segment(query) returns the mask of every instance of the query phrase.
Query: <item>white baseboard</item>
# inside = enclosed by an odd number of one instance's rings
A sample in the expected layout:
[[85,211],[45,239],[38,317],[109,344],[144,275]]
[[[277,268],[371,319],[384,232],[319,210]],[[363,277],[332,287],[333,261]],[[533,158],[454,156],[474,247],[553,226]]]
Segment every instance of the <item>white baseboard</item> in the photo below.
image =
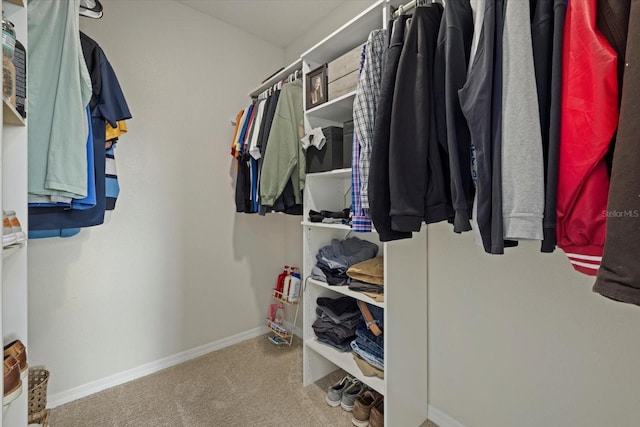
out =
[[302,329],[296,326],[294,326],[293,329],[293,334],[297,336],[302,340],[304,339],[303,337],[303,333]]
[[428,418],[440,427],[466,427],[461,423],[451,417],[445,413],[430,405],[428,407]]
[[247,331],[164,358],[117,374],[64,391],[51,395],[47,399],[50,408],[52,408],[87,396],[112,387],[149,375],[177,364],[182,363],[209,353],[267,333],[268,329],[264,325]]

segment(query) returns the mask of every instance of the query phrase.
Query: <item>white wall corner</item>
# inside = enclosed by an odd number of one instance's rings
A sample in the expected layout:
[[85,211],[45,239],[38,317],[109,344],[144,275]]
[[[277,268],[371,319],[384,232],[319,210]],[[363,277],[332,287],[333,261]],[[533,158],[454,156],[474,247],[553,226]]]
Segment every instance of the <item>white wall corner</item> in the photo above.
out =
[[266,326],[261,326],[256,328],[188,350],[143,365],[138,367],[64,391],[54,394],[48,397],[48,407],[53,408],[116,386],[135,380],[173,366],[241,342],[266,334],[268,330]]
[[428,419],[440,427],[466,427],[465,425],[459,422],[451,417],[447,414],[439,410],[431,405],[428,405]]

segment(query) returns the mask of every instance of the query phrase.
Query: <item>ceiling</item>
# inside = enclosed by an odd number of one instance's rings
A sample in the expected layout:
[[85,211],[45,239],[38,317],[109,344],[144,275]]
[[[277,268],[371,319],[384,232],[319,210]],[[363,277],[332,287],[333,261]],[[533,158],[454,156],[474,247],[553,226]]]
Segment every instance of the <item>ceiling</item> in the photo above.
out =
[[306,30],[345,2],[345,0],[176,0],[179,2],[194,9],[251,33],[281,48],[285,48],[294,40],[303,34]]

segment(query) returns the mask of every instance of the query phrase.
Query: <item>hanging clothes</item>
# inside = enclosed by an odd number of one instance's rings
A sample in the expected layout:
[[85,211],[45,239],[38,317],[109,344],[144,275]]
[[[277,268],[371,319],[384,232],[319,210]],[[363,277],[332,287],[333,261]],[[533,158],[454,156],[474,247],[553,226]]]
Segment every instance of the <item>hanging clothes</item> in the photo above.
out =
[[640,147],[638,143],[640,104],[640,32],[640,1],[632,0],[631,11],[626,49],[626,64],[616,148],[614,154],[609,199],[606,231],[607,235],[602,261],[593,290],[608,298],[631,304],[640,305],[640,264],[637,257],[640,252],[640,175],[637,168],[640,163]]
[[306,163],[304,150],[302,148],[300,141],[304,136],[304,120],[302,102],[302,82],[298,80],[283,85],[269,136],[261,173],[260,190],[260,196],[261,204],[268,206],[273,206],[277,198],[283,191],[289,179],[291,178],[294,192],[295,203],[302,204],[301,192],[304,188]]
[[543,222],[543,240],[540,251],[548,253],[555,251],[556,241],[556,217],[559,151],[560,141],[560,103],[562,76],[562,55],[566,6],[565,0],[538,0],[532,26],[532,32],[534,56],[540,113],[545,174],[545,206]]
[[446,220],[451,217],[450,192],[436,134],[433,94],[433,68],[438,32],[443,11],[442,5],[435,3],[429,7],[420,7],[416,8],[408,28],[399,61],[392,107],[389,149],[389,179],[391,228],[396,231],[403,232],[419,231],[424,220],[427,224]]
[[474,30],[472,9],[469,0],[450,2],[445,8],[438,36],[437,48],[434,65],[434,91],[436,122],[439,142],[449,153],[449,164],[452,206],[454,211],[454,232],[459,233],[471,230],[470,220],[475,192],[471,164],[471,137],[467,123],[460,106],[458,92],[465,84]]
[[387,36],[387,30],[374,30],[369,35],[363,54],[364,63],[362,65],[355,96],[353,109],[354,131],[357,136],[360,147],[359,157],[357,158],[359,171],[361,212],[354,212],[354,216],[363,217],[363,221],[368,219],[369,202],[368,189],[369,172],[377,106],[380,94],[380,90],[385,43]]
[[122,120],[117,122],[117,127],[112,127],[108,122],[106,127],[105,162],[105,175],[106,211],[114,210],[120,192],[120,188],[118,180],[115,156],[115,149],[120,137],[121,136],[128,131],[125,121]]
[[[375,124],[375,112],[372,121],[368,115],[373,112],[377,104],[377,99],[379,91],[376,94],[375,83],[372,84],[368,92],[372,98],[376,96],[376,100],[373,105],[367,103],[364,86],[369,84],[369,80],[362,77],[368,50],[374,55],[374,45],[369,49],[369,42],[362,48],[360,63],[360,71],[361,73],[356,91],[356,97],[354,100],[354,124],[356,121],[356,117],[360,116],[359,125],[354,125],[354,130],[352,144],[351,196],[352,228],[353,232],[370,232],[372,228],[372,223],[367,210],[363,209],[361,196],[364,180],[361,170],[361,164],[365,165],[367,169],[366,176],[368,181],[368,169],[370,165],[370,146],[373,135],[373,129],[367,126]],[[367,132],[371,130],[369,135],[370,139],[368,144],[369,155],[363,155],[361,151],[362,146],[359,134]],[[386,30],[381,41],[382,45],[380,51],[381,56],[384,52],[384,47],[386,43]],[[360,102],[367,104],[358,114],[356,111]],[[370,61],[372,72],[376,74],[376,64]],[[375,39],[373,31],[369,37],[369,41]],[[363,100],[359,98],[358,91],[361,91]],[[362,126],[362,129],[358,130],[358,126]],[[378,78],[378,89],[380,83]],[[374,74],[371,78],[376,78]],[[369,158],[361,158],[365,156]]]
[[567,8],[564,39],[560,151],[557,208],[557,244],[567,255],[575,269],[586,274],[596,275],[600,262],[605,241],[607,200],[609,185],[608,170],[604,159],[617,126],[618,112],[617,58],[614,50],[596,28],[596,0],[570,1]]
[[77,210],[54,207],[47,208],[29,207],[29,225],[30,237],[32,237],[32,231],[55,230],[86,227],[103,224],[106,207],[106,178],[105,174],[106,152],[105,148],[106,136],[106,122],[113,127],[118,126],[117,121],[131,119],[131,114],[114,70],[102,50],[96,42],[86,37],[87,42],[94,44],[93,48],[98,49],[100,54],[99,63],[101,82],[101,90],[97,103],[91,112],[94,158],[94,167],[96,186],[96,205],[92,208],[84,210]]
[[71,198],[83,198],[87,196],[87,158],[86,146],[88,131],[85,109],[92,96],[91,79],[84,60],[79,35],[79,0],[56,1],[44,0],[29,0],[27,9],[28,15],[28,32],[30,48],[28,52],[28,77],[29,85],[28,108],[30,113],[28,162],[28,190],[30,194],[60,196]]
[[251,201],[251,182],[250,159],[250,155],[245,152],[245,145],[252,121],[255,104],[250,104],[244,111],[238,131],[234,139],[234,151],[237,162],[237,170],[235,194],[236,206],[236,212],[249,213],[253,213],[253,209]]
[[395,231],[391,229],[389,179],[389,144],[393,99],[398,65],[404,41],[405,25],[409,17],[401,14],[393,23],[392,30],[388,35],[390,38],[383,65],[381,81],[380,96],[376,113],[373,144],[372,148],[369,181],[369,198],[371,218],[382,242],[408,238],[412,238],[412,233]]
[[544,183],[544,172],[541,130],[533,56],[529,0],[506,1],[503,35],[502,106],[502,210],[504,239],[519,240],[535,239],[543,241]]
[[[501,148],[502,134],[501,130],[502,98],[502,45],[504,14],[503,2],[499,0],[486,0],[476,54],[464,87],[459,90],[460,103],[471,133],[472,143],[475,153],[477,173],[477,217],[478,228],[485,252],[493,254],[503,254],[505,245],[503,229],[502,204]],[[506,245],[513,246],[512,242]]]

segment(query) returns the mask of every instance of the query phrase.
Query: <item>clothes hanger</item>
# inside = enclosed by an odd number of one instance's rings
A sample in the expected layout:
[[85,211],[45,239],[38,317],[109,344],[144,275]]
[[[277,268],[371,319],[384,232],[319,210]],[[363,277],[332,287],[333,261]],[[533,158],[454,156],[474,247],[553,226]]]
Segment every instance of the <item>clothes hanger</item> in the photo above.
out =
[[98,19],[102,18],[103,14],[103,7],[100,0],[80,0],[79,11],[79,15],[87,17],[94,19]]

